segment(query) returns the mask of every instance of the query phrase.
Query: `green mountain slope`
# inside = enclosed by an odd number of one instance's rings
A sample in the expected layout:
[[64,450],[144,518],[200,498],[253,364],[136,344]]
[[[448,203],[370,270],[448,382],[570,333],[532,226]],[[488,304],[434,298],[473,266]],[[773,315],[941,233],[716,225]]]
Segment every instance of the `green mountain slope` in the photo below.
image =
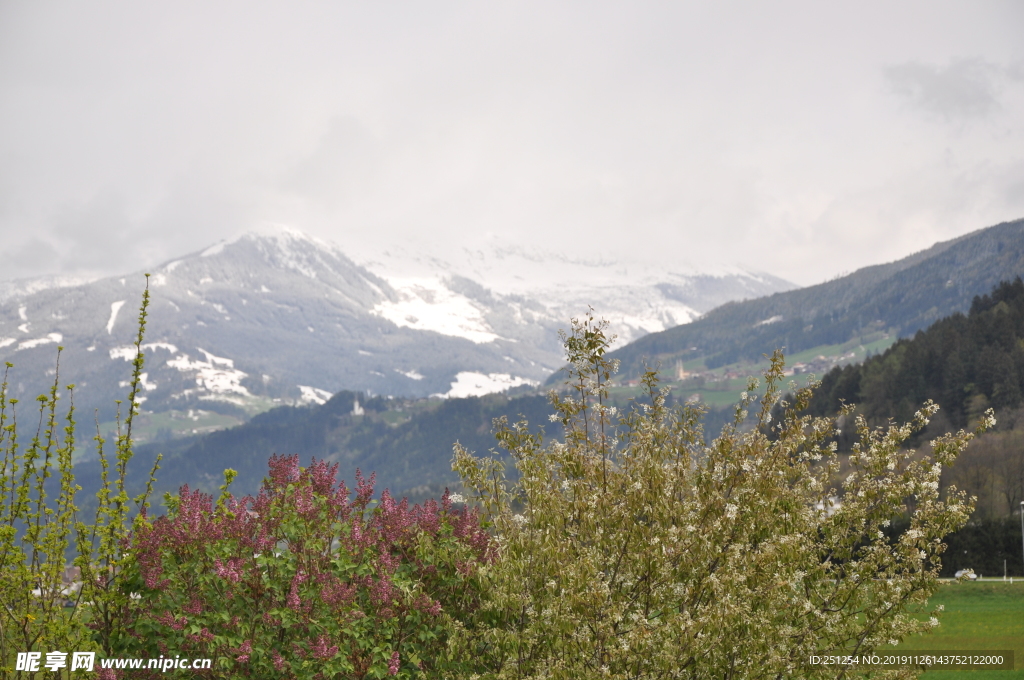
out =
[[815,415],[835,414],[842,401],[859,404],[859,411],[872,420],[897,419],[907,421],[923,402],[930,399],[939,404],[945,419],[955,427],[966,427],[971,416],[976,416],[990,406],[1001,412],[1021,407],[1024,390],[1024,283],[1019,276],[1014,281],[1001,283],[990,294],[976,297],[967,315],[956,313],[917,333],[913,339],[900,340],[885,352],[862,363],[834,369],[825,375],[810,407]]
[[711,311],[695,322],[648,335],[614,352],[611,356],[622,361],[622,373],[638,373],[645,361],[669,365],[669,361],[702,359],[708,369],[740,361],[752,361],[782,346],[788,355],[818,346],[844,343],[852,337],[888,329],[905,338],[950,313],[967,311],[974,296],[986,293],[1000,282],[1024,274],[1024,219],[991,227],[934,246],[896,262],[864,268],[849,275],[814,286],[742,302],[729,303]]
[[[444,400],[401,401],[377,397],[366,400],[362,394],[341,391],[321,406],[280,407],[256,416],[243,425],[194,437],[137,446],[130,474],[130,487],[138,492],[157,454],[163,455],[155,489],[176,492],[183,484],[213,492],[223,482],[222,471],[229,467],[240,473],[231,488],[236,494],[255,493],[267,471],[267,462],[272,454],[299,454],[304,466],[314,457],[338,462],[340,477],[353,484],[356,469],[376,474],[378,488],[424,495],[434,493],[458,481],[451,469],[452,445],[457,441],[480,454],[496,447],[491,420],[506,415],[511,422],[525,416],[534,428],[546,422],[551,409],[545,396],[508,397],[503,395]],[[99,461],[86,459],[75,465],[76,481],[87,491],[99,487]]]

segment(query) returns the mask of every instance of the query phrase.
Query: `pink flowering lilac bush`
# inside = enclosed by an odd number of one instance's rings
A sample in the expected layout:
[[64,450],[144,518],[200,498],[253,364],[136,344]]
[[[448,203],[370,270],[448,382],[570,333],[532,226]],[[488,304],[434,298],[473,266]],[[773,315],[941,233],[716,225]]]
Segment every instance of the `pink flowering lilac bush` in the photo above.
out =
[[447,492],[442,499],[411,507],[384,491],[378,504],[372,501],[373,482],[358,475],[355,493],[335,481],[337,468],[321,461],[300,469],[297,456],[272,457],[270,473],[258,495],[235,499],[225,490],[219,500],[184,486],[177,498],[169,498],[169,513],[136,529],[129,546],[137,561],[130,587],[142,597],[125,656],[175,655],[214,658],[210,678],[322,678],[439,677],[466,670],[465,661],[449,657],[446,631],[452,622],[470,616],[479,602],[478,569],[493,559],[493,544],[475,511],[454,508]]

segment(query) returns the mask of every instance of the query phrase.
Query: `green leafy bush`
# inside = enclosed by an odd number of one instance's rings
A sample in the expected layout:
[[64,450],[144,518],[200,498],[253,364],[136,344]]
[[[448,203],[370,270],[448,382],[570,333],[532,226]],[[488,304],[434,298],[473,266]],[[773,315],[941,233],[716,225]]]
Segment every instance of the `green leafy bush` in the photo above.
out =
[[[14,657],[19,652],[35,650],[47,645],[51,649],[93,649],[91,637],[82,620],[63,606],[67,596],[71,594],[63,580],[65,553],[75,533],[74,488],[71,459],[74,448],[73,408],[68,410],[62,438],[57,415],[58,385],[56,380],[49,394],[39,397],[39,416],[35,434],[27,447],[21,450],[14,410],[18,401],[8,398],[6,373],[0,392],[0,445],[3,449],[0,466],[0,606],[0,672],[14,678]],[[55,471],[58,475],[59,492],[55,504],[49,500],[47,481]]]
[[[833,652],[864,654],[939,624],[936,618],[922,622],[912,616],[936,587],[943,536],[964,525],[972,504],[955,490],[940,499],[939,475],[973,436],[963,432],[938,438],[926,456],[901,446],[937,409],[926,404],[909,424],[870,430],[861,418],[856,421],[858,437],[843,480],[835,448],[836,420],[802,416],[812,392],[800,389],[780,422],[772,422],[772,408],[780,399],[781,353],[774,354],[754,427],[743,427],[758,381],[752,381],[731,425],[711,444],[705,444],[697,408],[668,409],[655,372],[647,371],[643,379],[649,401],[620,415],[607,405],[607,384],[615,366],[604,357],[608,344],[604,325],[587,318],[566,339],[572,396],[552,396],[556,421],[565,426],[565,441],[546,444],[524,423],[500,423],[498,440],[513,456],[519,475],[517,483],[505,483],[500,458],[477,458],[458,446],[453,464],[495,528],[499,560],[487,571],[482,608],[466,621],[456,641],[461,653],[481,660],[484,678],[721,678],[835,677],[839,669],[807,666],[809,655]],[[893,543],[881,532],[891,518],[909,511],[910,525]]]

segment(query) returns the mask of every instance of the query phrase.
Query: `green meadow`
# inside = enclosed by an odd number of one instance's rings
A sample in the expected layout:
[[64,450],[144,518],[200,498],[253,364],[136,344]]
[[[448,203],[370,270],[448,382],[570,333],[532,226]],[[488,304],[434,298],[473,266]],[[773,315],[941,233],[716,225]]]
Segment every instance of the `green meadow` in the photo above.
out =
[[1014,649],[1015,670],[985,671],[929,671],[920,676],[925,680],[944,680],[964,677],[965,672],[973,680],[1024,680],[1024,579],[1016,578],[1013,584],[999,580],[960,583],[944,582],[929,604],[929,609],[938,604],[944,605],[944,611],[940,618],[941,624],[933,633],[904,641],[897,649],[901,652],[915,650],[943,650],[952,651]]

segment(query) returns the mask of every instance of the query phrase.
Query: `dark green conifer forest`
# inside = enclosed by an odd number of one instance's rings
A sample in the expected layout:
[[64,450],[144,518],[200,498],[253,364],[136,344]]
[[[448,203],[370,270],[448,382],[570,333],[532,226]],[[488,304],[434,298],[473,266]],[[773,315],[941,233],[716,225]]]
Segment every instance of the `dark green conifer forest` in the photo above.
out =
[[860,411],[870,419],[910,417],[925,400],[933,400],[941,406],[945,418],[953,427],[965,427],[970,419],[990,406],[1001,412],[1020,407],[1024,385],[1024,282],[1018,277],[1012,282],[1002,282],[990,294],[975,297],[967,315],[956,313],[938,321],[912,338],[900,340],[887,351],[862,363],[834,369],[825,375],[810,408],[816,414],[835,413],[842,401],[860,404]]

